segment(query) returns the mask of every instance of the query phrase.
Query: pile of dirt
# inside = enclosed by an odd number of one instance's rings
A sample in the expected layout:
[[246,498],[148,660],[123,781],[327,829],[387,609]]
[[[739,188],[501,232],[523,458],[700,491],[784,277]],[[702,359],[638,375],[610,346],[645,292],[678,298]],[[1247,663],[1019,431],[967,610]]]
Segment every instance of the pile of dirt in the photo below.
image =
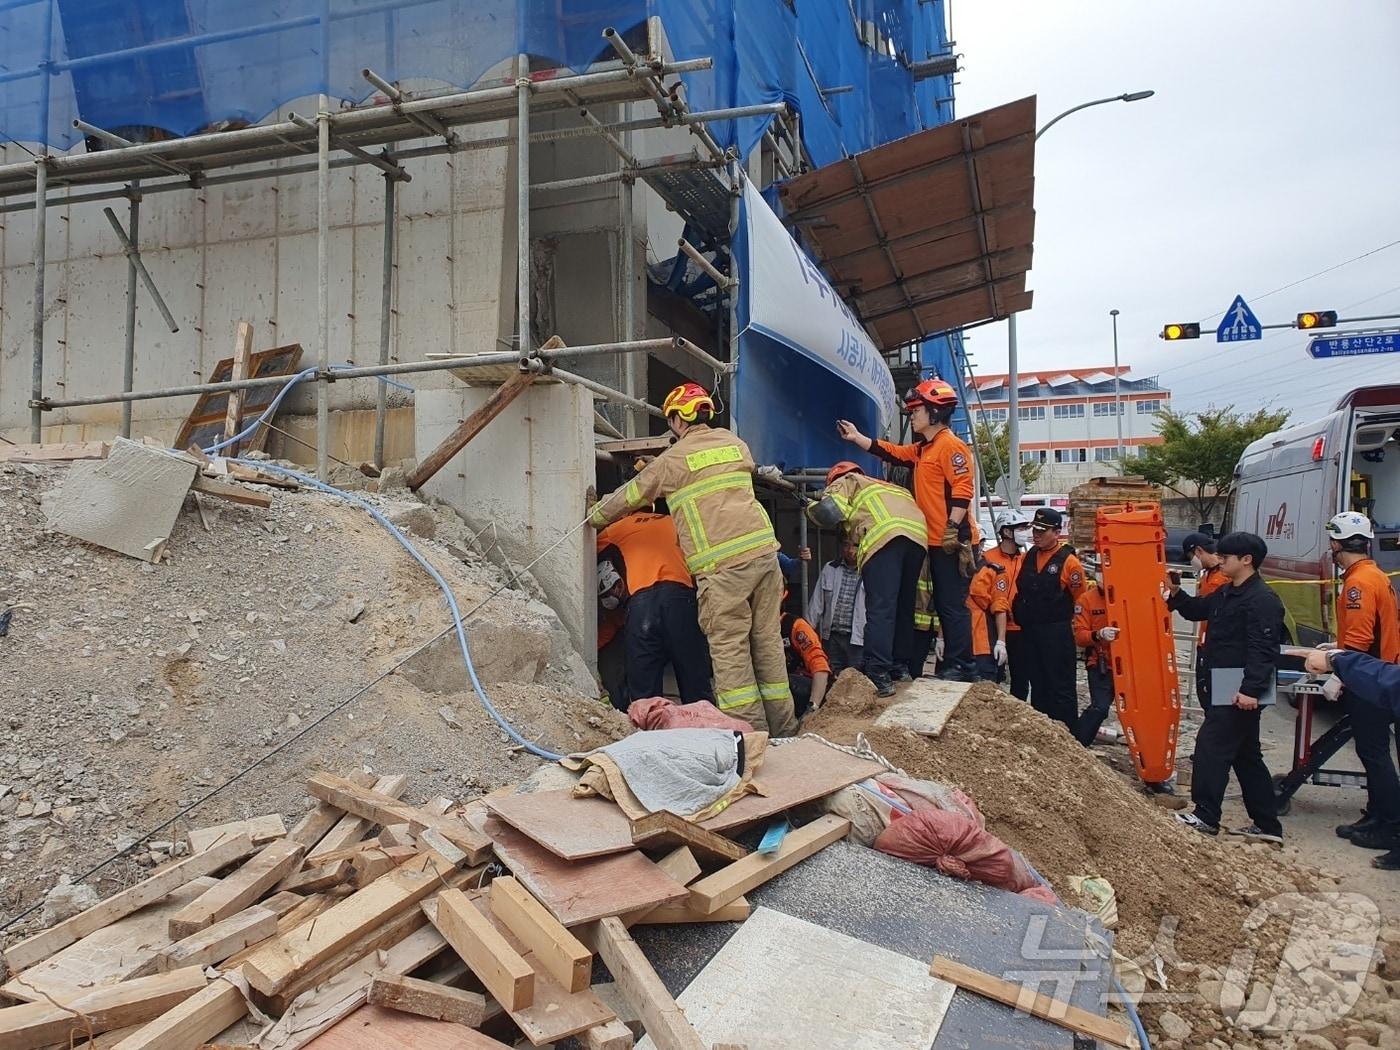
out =
[[[138,837],[281,744],[282,751],[168,830],[131,862],[108,869],[96,884],[103,897],[171,855],[186,829],[269,812],[300,816],[306,772],[357,763],[372,771],[409,772],[411,802],[442,795],[460,799],[524,778],[538,765],[489,718],[468,679],[452,632],[332,715],[334,709],[435,637],[452,623],[439,589],[393,538],[362,511],[323,494],[274,490],[269,510],[205,500],[203,520],[190,503],[172,533],[166,561],[152,566],[48,531],[39,501],[68,475],[66,467],[0,465],[0,611],[14,610],[8,634],[0,638],[0,921],[30,905],[61,876],[78,873]],[[596,699],[596,685],[557,617],[528,578],[493,598],[467,625],[472,655],[487,694],[524,737],[557,752],[606,745],[630,731],[626,718]],[[505,573],[478,551],[460,518],[402,491],[364,496],[390,516],[448,581],[465,613],[507,581]]]
[[[937,739],[872,724],[885,705],[866,678],[850,670],[841,676],[821,710],[804,722],[803,729],[839,743],[852,743],[861,732],[877,752],[910,774],[953,784],[974,797],[992,832],[1021,852],[1066,902],[1075,903],[1070,877],[1094,874],[1110,880],[1117,894],[1116,949],[1153,975],[1160,959],[1167,990],[1152,985],[1143,1012],[1166,1047],[1222,1045],[1227,1048],[1294,1046],[1290,1027],[1341,1050],[1353,1036],[1367,1046],[1385,1046],[1375,1025],[1390,1026],[1388,1002],[1400,988],[1383,968],[1346,989],[1324,974],[1337,988],[1320,991],[1306,980],[1333,956],[1309,966],[1279,966],[1287,951],[1296,963],[1298,943],[1358,945],[1362,963],[1373,963],[1365,932],[1383,919],[1367,898],[1331,892],[1337,885],[1268,846],[1225,837],[1212,839],[1184,828],[1131,782],[1077,743],[1064,728],[987,682],[973,686]],[[1400,930],[1391,918],[1380,940],[1400,963]],[[1270,994],[1250,1001],[1251,987],[1273,994],[1268,1019],[1259,1021]],[[1329,1013],[1327,990],[1340,993]],[[1260,1009],[1253,1015],[1241,1011],[1246,1001]],[[1276,972],[1295,978],[1267,983]]]

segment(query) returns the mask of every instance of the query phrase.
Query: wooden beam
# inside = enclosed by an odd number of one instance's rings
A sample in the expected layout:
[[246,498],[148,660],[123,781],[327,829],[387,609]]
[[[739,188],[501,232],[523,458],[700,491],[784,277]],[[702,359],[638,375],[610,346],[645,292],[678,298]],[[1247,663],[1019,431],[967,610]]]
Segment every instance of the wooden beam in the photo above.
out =
[[13,945],[2,954],[11,973],[20,972],[117,920],[161,899],[192,880],[213,873],[245,857],[253,851],[252,839],[245,834],[229,839],[202,853],[185,859],[73,917]]
[[[251,356],[252,336],[252,327],[248,322],[240,321],[236,325],[234,354],[232,360],[231,381],[241,381],[248,377]],[[230,390],[228,394],[223,436],[225,441],[232,438],[241,430],[245,394],[245,390]],[[239,445],[236,443],[223,450],[223,454],[230,457],[237,457]]]
[[267,996],[281,992],[300,975],[353,943],[358,938],[415,905],[440,886],[439,878],[453,870],[427,856],[411,861],[262,948],[244,963],[244,972],[252,986]]
[[1120,1047],[1131,1047],[1135,1044],[1127,1026],[1099,1016],[1022,984],[1010,982],[942,956],[936,956],[930,967],[930,975],[1001,1003],[1021,1012],[1052,1022],[1071,1031]]
[[491,911],[534,956],[549,975],[569,993],[577,993],[589,988],[592,969],[592,953],[511,876],[495,878],[490,885],[489,895]]
[[205,987],[206,981],[200,968],[191,967],[169,973],[140,978],[95,990],[59,1005],[45,1001],[0,1009],[0,1050],[28,1050],[83,1037],[146,1022],[160,1015]]
[[201,853],[220,842],[242,833],[248,834],[255,846],[260,847],[287,834],[281,814],[273,813],[214,826],[190,830],[187,835],[191,854]]
[[46,444],[0,444],[0,462],[26,463],[51,462],[107,458],[111,446],[107,442],[89,442],[58,443]]
[[214,980],[203,989],[162,1014],[116,1044],[113,1050],[196,1050],[247,1015],[247,1004],[238,988],[227,980]]
[[[373,825],[380,822],[346,811],[337,823],[307,855],[307,865],[321,863],[327,855],[349,847],[360,841]],[[377,778],[372,789],[376,794],[396,801],[407,789],[408,779],[406,775],[397,774]]]
[[271,507],[272,499],[269,495],[257,492],[238,484],[232,484],[196,474],[191,486],[193,491],[232,502],[266,509]]
[[593,947],[614,977],[618,990],[640,1018],[656,1050],[706,1050],[704,1044],[639,947],[616,916],[600,920],[585,931],[593,940]]
[[534,971],[460,890],[449,890],[439,894],[436,910],[430,917],[434,925],[497,1001],[509,1011],[523,1010],[532,1004],[534,995]]
[[[329,803],[319,801],[303,817],[287,836],[305,845],[310,852],[320,841],[341,819],[343,812]],[[358,769],[346,778],[362,787],[373,786],[377,778]]]
[[481,994],[405,976],[379,974],[374,977],[368,993],[368,1003],[424,1017],[461,1024],[475,1029],[485,1021],[487,1010],[486,998]]
[[660,905],[636,919],[633,924],[649,925],[660,924],[679,924],[728,921],[741,922],[748,918],[752,908],[746,898],[742,896],[709,913],[699,910],[689,901],[684,901]]
[[[419,851],[411,847],[383,847],[360,852],[350,859],[353,870],[351,882],[358,889],[363,888],[403,863],[417,855]],[[448,861],[451,866],[458,867],[455,863]]]
[[752,853],[692,885],[690,900],[696,911],[707,914],[712,913],[846,835],[851,827],[849,821],[831,814],[826,814],[814,821],[788,833],[777,851],[770,855]]
[[607,1023],[585,1030],[578,1038],[585,1050],[631,1050],[635,1040],[632,1031],[621,1021],[615,1019]]
[[237,968],[257,951],[277,937],[288,933],[316,915],[332,906],[333,902],[322,894],[313,894],[300,899],[300,903],[279,918],[277,930],[275,934],[240,951],[225,961],[223,969],[228,970]]
[[[683,886],[687,886],[699,878],[702,872],[689,847],[680,846],[656,862],[657,866],[668,876]],[[644,921],[659,905],[642,909],[623,916],[622,920],[625,926],[629,928]],[[685,905],[687,901],[676,902]]]
[[278,915],[265,907],[253,906],[186,937],[160,952],[137,970],[132,972],[131,977],[144,976],[150,973],[165,972],[189,966],[216,966],[248,947],[276,935],[278,931]]
[[255,856],[173,916],[169,925],[171,937],[179,941],[256,903],[289,874],[297,869],[305,849],[300,844],[280,838],[266,846]]
[[408,488],[416,491],[437,473],[495,418],[535,381],[537,373],[524,371],[513,375],[493,392],[487,400],[470,415],[408,475],[405,482]]
[[728,861],[736,861],[748,855],[749,851],[740,844],[667,811],[657,811],[631,823],[631,836],[634,844],[643,847],[658,839],[676,838],[696,851]]
[[333,888],[349,881],[354,873],[353,865],[350,859],[346,858],[292,874],[280,884],[282,889],[296,893],[319,893]]
[[401,803],[378,792],[362,788],[347,779],[329,774],[317,774],[308,780],[308,789],[312,795],[382,826],[408,822],[415,835],[430,827],[466,853],[471,864],[481,864],[492,850],[491,840],[462,821],[433,814]]

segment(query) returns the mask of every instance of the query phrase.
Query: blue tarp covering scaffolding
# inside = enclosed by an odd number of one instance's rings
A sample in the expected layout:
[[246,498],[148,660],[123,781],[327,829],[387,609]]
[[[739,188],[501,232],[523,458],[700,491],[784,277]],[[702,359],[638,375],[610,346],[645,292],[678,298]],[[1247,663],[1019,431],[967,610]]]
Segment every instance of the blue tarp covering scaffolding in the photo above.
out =
[[[952,117],[950,77],[914,82],[907,63],[946,52],[943,4],[906,0],[426,0],[0,0],[0,136],[66,150],[78,141],[74,117],[108,130],[148,128],[179,137],[228,122],[255,123],[290,101],[323,92],[335,100],[361,101],[371,92],[360,71],[368,66],[392,81],[424,79],[459,88],[474,86],[494,67],[520,53],[577,70],[613,56],[600,34],[609,26],[636,38],[648,16],[659,16],[676,59],[711,57],[714,69],[685,76],[694,110],[787,100],[801,110],[805,142],[818,166]],[[719,142],[748,151],[762,134],[763,122],[753,119],[713,129]]]

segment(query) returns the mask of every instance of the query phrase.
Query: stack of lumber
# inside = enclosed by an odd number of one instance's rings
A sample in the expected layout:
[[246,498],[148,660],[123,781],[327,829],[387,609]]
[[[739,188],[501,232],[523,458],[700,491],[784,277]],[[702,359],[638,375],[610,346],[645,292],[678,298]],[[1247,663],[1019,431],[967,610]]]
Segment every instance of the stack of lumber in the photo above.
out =
[[1071,527],[1069,541],[1081,555],[1092,553],[1095,548],[1096,515],[1099,508],[1127,503],[1161,503],[1163,496],[1161,488],[1140,476],[1096,477],[1070,491]]
[[[277,814],[189,832],[189,853],[78,915],[7,946],[0,1012],[0,1050],[88,1044],[120,1050],[198,1050],[208,1044],[292,1048],[547,1046],[572,1035],[585,1047],[624,1050],[643,1031],[660,1050],[700,1050],[704,1045],[630,933],[636,924],[742,921],[750,911],[744,894],[846,835],[849,822],[829,814],[787,832],[776,849],[754,853],[730,836],[871,775],[880,767],[806,740],[771,749],[762,770],[763,794],[748,795],[702,825],[663,813],[632,822],[613,802],[559,791],[513,795],[510,788],[460,805],[442,797],[418,806],[406,803],[407,777],[316,774],[307,783],[315,806],[289,829]],[[630,1028],[593,989],[595,954],[602,962],[627,1008]]]

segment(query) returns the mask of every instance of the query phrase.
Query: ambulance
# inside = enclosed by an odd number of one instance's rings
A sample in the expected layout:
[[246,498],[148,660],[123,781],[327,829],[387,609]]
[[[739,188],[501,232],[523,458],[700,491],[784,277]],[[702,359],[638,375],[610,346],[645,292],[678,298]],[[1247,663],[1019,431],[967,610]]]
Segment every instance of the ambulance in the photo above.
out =
[[1358,387],[1344,396],[1331,413],[1313,422],[1291,426],[1255,441],[1246,448],[1235,470],[1235,485],[1227,518],[1230,528],[1262,535],[1270,550],[1263,574],[1283,600],[1290,641],[1307,645],[1335,638],[1335,574],[1324,532],[1325,523],[1338,512],[1355,509],[1371,518],[1377,534],[1372,554],[1400,591],[1400,385]]

